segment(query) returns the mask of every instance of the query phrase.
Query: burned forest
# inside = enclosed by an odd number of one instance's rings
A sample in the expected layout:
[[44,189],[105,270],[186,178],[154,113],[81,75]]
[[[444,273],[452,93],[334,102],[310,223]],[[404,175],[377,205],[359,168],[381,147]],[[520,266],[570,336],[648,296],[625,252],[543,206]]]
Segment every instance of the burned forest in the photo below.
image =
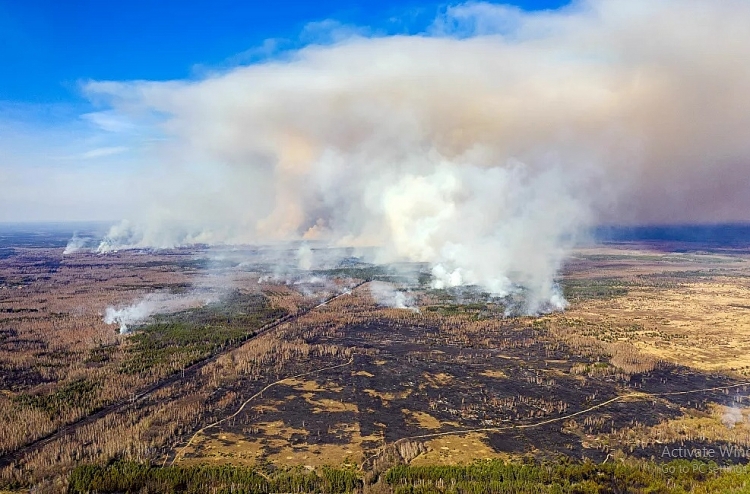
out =
[[[417,486],[426,493],[459,490],[580,492],[590,488],[612,489],[635,478],[644,488],[711,489],[710,485],[744,485],[745,450],[750,447],[747,394],[750,386],[750,321],[744,301],[750,290],[747,251],[677,252],[662,245],[615,244],[576,250],[558,281],[569,305],[565,311],[519,313],[518,297],[493,297],[478,287],[434,288],[423,264],[377,265],[321,247],[316,254],[327,258],[325,265],[300,267],[298,247],[195,248],[64,254],[59,246],[16,243],[4,248],[0,266],[0,480],[7,491],[36,488],[41,492],[151,492],[237,488],[244,492],[409,492]],[[689,459],[680,452],[697,452],[705,456]],[[690,465],[690,473],[680,472],[681,462]]]

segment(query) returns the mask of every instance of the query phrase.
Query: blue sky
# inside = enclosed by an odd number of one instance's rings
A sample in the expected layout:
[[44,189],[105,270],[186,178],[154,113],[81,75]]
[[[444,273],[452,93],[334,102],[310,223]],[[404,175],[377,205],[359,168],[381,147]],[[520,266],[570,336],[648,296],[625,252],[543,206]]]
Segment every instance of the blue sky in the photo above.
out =
[[[413,0],[304,1],[170,0],[89,1],[79,0],[0,0],[0,62],[4,74],[0,79],[0,101],[35,104],[83,103],[78,82],[88,80],[178,79],[193,77],[202,70],[248,60],[237,55],[261,46],[266,39],[297,40],[307,24],[333,19],[341,23],[367,27],[388,33],[417,32],[422,30],[446,4]],[[556,8],[567,2],[560,0],[528,0],[508,2],[527,10]]]
[[[441,12],[466,2],[426,2],[422,0],[301,1],[287,0],[252,2],[232,0],[139,0],[117,1],[93,0],[0,0],[0,191],[0,221],[75,220],[115,220],[130,216],[132,210],[154,192],[145,190],[143,183],[155,183],[164,178],[153,178],[166,167],[160,149],[161,131],[148,121],[135,122],[111,106],[110,101],[86,93],[86,86],[93,81],[200,81],[210,74],[231,71],[234,66],[265,62],[279,53],[325,42],[333,34],[351,35],[353,31],[369,36],[424,33]],[[554,9],[568,3],[563,0],[525,0],[501,4],[531,11]]]

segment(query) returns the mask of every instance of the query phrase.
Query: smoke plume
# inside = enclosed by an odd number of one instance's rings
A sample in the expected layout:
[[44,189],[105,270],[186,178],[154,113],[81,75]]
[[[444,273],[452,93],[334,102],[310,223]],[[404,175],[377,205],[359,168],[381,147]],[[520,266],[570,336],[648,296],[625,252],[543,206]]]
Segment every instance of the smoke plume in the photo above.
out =
[[370,292],[373,298],[378,304],[383,306],[401,309],[408,309],[418,312],[419,310],[415,303],[414,297],[408,292],[396,289],[392,284],[384,282],[374,281],[368,284]]
[[68,242],[64,250],[63,251],[63,255],[69,255],[80,251],[85,249],[94,247],[96,244],[92,242],[92,239],[79,236],[76,232]]
[[160,293],[151,293],[131,305],[116,307],[107,307],[103,319],[106,324],[118,324],[120,334],[127,334],[132,326],[145,323],[154,315],[167,314],[202,306],[217,301],[218,297],[209,293],[199,294],[198,293],[177,295]]
[[731,407],[726,407],[721,419],[724,425],[729,428],[734,428],[737,423],[741,423],[744,421],[743,412],[738,408],[733,406]]
[[[744,129],[750,128],[750,64],[750,3],[738,0],[587,0],[556,11],[531,13],[504,6],[468,2],[442,11],[428,31],[417,35],[362,36],[358,30],[266,60],[189,81],[89,82],[85,92],[113,114],[146,128],[157,138],[161,177],[153,202],[111,231],[99,250],[133,247],[167,247],[192,243],[252,243],[307,239],[342,246],[379,246],[381,261],[405,260],[430,263],[435,287],[477,285],[498,296],[524,291],[530,312],[565,306],[553,279],[581,231],[595,223],[663,223],[750,220],[750,142]],[[309,263],[302,251],[300,268]]]

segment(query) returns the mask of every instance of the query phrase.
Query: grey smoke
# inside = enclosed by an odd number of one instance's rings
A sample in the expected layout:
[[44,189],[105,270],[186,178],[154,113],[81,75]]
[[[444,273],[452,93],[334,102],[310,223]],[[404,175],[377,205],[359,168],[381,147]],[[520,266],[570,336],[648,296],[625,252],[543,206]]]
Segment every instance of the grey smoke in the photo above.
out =
[[313,252],[311,248],[306,244],[304,244],[297,250],[298,264],[299,269],[304,270],[310,270],[313,265]]
[[380,305],[393,308],[404,309],[408,309],[419,313],[419,309],[416,304],[415,297],[410,293],[406,291],[398,289],[390,283],[378,281],[371,281],[368,285],[371,295],[376,302]]
[[96,245],[93,239],[79,236],[78,234],[74,234],[72,238],[68,242],[64,250],[63,251],[63,255],[68,255],[79,252],[85,250],[94,249]]
[[435,287],[477,285],[497,296],[525,294],[527,312],[561,309],[565,304],[553,280],[581,232],[598,221],[623,223],[750,220],[750,143],[744,130],[750,127],[750,67],[739,61],[750,60],[750,3],[737,0],[589,0],[555,11],[532,13],[485,3],[469,3],[446,8],[426,34],[364,37],[356,31],[273,58],[188,81],[89,82],[84,91],[114,115],[137,124],[163,139],[157,150],[165,179],[159,182],[158,194],[127,222],[114,227],[99,250],[180,245],[316,240],[335,246],[379,246],[379,261],[428,262]]
[[734,428],[736,424],[744,422],[743,412],[738,408],[733,406],[731,407],[726,407],[721,420],[724,425],[729,428]]
[[161,314],[168,314],[203,306],[219,300],[219,296],[215,293],[203,292],[205,293],[195,292],[186,294],[152,293],[128,305],[110,306],[106,308],[103,320],[106,324],[118,325],[120,334],[127,334],[133,326],[148,322],[153,316]]

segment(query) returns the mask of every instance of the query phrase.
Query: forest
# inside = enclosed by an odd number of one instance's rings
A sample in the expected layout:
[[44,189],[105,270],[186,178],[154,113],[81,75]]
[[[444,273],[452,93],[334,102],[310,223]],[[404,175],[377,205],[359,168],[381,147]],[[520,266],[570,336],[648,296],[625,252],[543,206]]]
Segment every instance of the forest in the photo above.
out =
[[530,459],[524,462],[511,463],[498,460],[479,461],[466,465],[416,467],[405,465],[392,467],[374,482],[365,483],[357,470],[325,468],[318,472],[301,469],[257,469],[233,466],[154,467],[149,465],[127,462],[114,462],[107,465],[79,465],[70,474],[68,494],[139,493],[274,493],[279,492],[300,493],[317,492],[334,494],[351,492],[408,494],[435,493],[487,494],[494,493],[534,494],[539,493],[560,494],[641,493],[657,494],[739,492],[750,484],[750,475],[745,468],[725,469],[716,464],[697,461],[678,460],[659,465],[647,462],[617,462],[598,464],[591,462],[577,462],[562,457],[556,461],[540,463]]

